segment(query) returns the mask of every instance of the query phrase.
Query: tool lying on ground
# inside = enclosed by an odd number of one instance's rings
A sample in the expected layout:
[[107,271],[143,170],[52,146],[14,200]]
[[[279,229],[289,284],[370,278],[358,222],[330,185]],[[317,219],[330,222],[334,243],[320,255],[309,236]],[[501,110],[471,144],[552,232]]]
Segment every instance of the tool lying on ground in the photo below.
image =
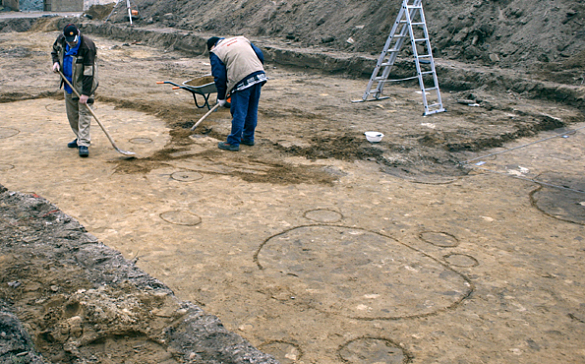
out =
[[[88,106],[90,105],[85,104],[85,105],[91,113],[95,119],[98,124],[104,132],[112,145],[115,149],[117,151],[122,154],[126,155],[131,156],[135,155],[135,153],[130,151],[125,151],[118,148],[113,140],[93,110]],[[60,70],[59,73],[61,77],[73,91],[77,97],[81,97],[77,91],[73,86],[67,79]]]
[[[191,92],[193,96],[195,103],[198,108],[202,108],[206,107],[211,110],[208,100],[211,94],[218,92],[215,85],[213,75],[206,75],[195,79],[184,81],[182,86],[177,84],[170,81],[158,81],[157,84],[169,84],[174,85],[173,90],[182,89]],[[196,95],[202,95],[205,101],[204,104],[200,106],[198,103]]]

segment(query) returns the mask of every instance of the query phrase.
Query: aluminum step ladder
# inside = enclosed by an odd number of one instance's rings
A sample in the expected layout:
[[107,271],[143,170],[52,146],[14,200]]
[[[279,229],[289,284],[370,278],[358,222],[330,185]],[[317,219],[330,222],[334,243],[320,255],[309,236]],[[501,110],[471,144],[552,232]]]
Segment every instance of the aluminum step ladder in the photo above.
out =
[[[373,72],[362,99],[354,102],[381,100],[389,97],[382,97],[383,86],[389,82],[398,82],[418,78],[424,105],[424,116],[446,111],[443,107],[434,60],[422,4],[422,0],[403,0],[401,8]],[[408,78],[393,80],[388,78],[406,38],[410,38],[416,68],[417,76]],[[430,84],[432,78],[432,84],[429,88],[425,85],[425,81]],[[375,90],[371,88],[377,82]],[[420,46],[422,54],[418,54]],[[374,99],[368,99],[371,95]]]

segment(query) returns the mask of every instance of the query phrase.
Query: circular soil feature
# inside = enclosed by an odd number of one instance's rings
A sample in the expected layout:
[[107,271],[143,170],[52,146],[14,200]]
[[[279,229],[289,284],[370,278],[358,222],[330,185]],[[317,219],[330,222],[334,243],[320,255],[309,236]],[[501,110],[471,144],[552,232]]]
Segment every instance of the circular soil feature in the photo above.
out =
[[[556,219],[577,224],[585,225],[585,193],[581,193],[552,187],[542,186],[530,193],[531,203],[538,209],[545,214]],[[537,177],[535,180],[544,182],[578,191],[585,191],[585,181],[582,176],[565,174],[559,175],[552,173],[546,173]]]
[[455,247],[459,245],[458,239],[454,236],[448,233],[442,232],[428,231],[424,231],[419,234],[419,238],[425,242],[439,247]]
[[462,254],[450,254],[443,257],[445,261],[449,264],[453,266],[460,267],[474,267],[479,265],[479,262],[473,257],[468,255]]
[[191,171],[179,171],[171,174],[171,178],[172,178],[178,181],[185,182],[197,181],[203,178],[203,175],[197,172]]
[[149,144],[153,142],[153,140],[149,138],[132,138],[134,139],[130,139],[129,142],[135,144]]
[[20,131],[16,129],[12,128],[0,127],[0,139],[4,139],[12,137],[20,133]]
[[50,111],[50,112],[66,114],[66,107],[64,101],[63,102],[57,103],[52,103],[48,104],[45,106],[46,110]]
[[189,226],[194,226],[201,223],[201,218],[198,216],[188,211],[180,210],[175,210],[173,211],[168,211],[160,214],[159,216],[165,221],[173,224]]
[[389,340],[380,338],[360,338],[347,343],[338,350],[338,354],[343,361],[347,363],[356,364],[402,364],[408,362],[410,358],[403,349]]
[[14,168],[14,165],[8,164],[0,164],[0,171],[4,171],[9,170]]
[[266,343],[259,346],[260,350],[275,357],[279,363],[284,364],[292,364],[298,362],[302,356],[302,352],[298,346],[294,344],[288,342],[282,341],[273,341]]
[[304,217],[311,220],[318,222],[327,223],[331,223],[340,221],[343,217],[341,214],[335,211],[327,209],[316,209],[314,210],[310,210],[304,213]]
[[[254,257],[259,267],[263,271],[266,285],[271,286],[272,282],[279,282],[275,286],[286,287],[295,298],[296,303],[321,311],[358,319],[390,319],[420,317],[435,313],[443,309],[457,306],[473,290],[470,282],[462,275],[441,262],[423,253],[413,249],[387,236],[356,228],[322,225],[297,227],[274,236],[264,242]],[[276,296],[279,292],[270,292]]]

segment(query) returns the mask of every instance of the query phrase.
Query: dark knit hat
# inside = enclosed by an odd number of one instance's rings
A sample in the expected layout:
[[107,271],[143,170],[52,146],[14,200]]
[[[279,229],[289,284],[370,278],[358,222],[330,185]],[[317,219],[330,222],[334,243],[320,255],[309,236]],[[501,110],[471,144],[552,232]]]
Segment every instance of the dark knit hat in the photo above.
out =
[[75,38],[79,33],[79,31],[77,27],[73,24],[67,24],[64,28],[63,33],[67,42],[72,42],[76,39]]
[[207,49],[209,50],[222,38],[216,37],[218,36],[213,36],[207,40]]

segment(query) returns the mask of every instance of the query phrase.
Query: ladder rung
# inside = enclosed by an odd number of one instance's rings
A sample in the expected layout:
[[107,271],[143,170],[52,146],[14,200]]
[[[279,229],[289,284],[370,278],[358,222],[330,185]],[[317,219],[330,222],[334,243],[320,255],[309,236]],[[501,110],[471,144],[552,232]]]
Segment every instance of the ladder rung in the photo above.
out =
[[383,52],[389,53],[387,52],[395,52],[400,51],[400,49],[392,48],[393,49],[389,49]]
[[411,25],[425,25],[425,23],[423,22],[414,22],[416,23],[411,23]]
[[419,55],[418,58],[429,58],[433,56],[430,54],[426,54],[428,55]]
[[422,9],[422,5],[407,5],[406,8],[411,9]]
[[437,103],[429,105],[428,104],[427,108],[438,107],[438,106],[442,107],[442,105],[443,104]]
[[414,39],[415,42],[427,41],[429,39],[427,38],[422,38],[418,39]]
[[385,67],[394,65],[392,64],[394,63],[387,62],[385,63],[380,64],[380,67]]
[[424,71],[426,72],[421,72],[421,75],[431,74],[435,73],[432,71]]
[[433,91],[437,90],[437,87],[434,87],[430,88],[425,88],[425,91]]

